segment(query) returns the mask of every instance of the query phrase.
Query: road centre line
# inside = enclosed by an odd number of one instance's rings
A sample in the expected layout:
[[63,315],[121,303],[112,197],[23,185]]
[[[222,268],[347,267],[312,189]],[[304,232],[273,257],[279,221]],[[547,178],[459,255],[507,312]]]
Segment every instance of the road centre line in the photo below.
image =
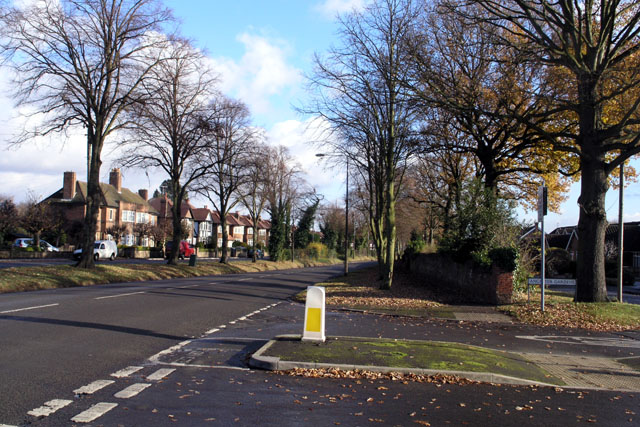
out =
[[54,304],[52,304],[37,306],[28,307],[24,308],[9,310],[4,311],[0,312],[0,314],[5,314],[18,312],[23,311],[31,310],[56,306],[60,305],[57,303]]
[[85,411],[77,415],[71,419],[71,421],[81,423],[88,423],[93,421],[106,413],[119,405],[116,403],[110,403],[102,402],[94,405]]
[[110,380],[97,380],[87,385],[74,390],[74,394],[92,394],[101,389],[109,385],[114,383],[116,381]]
[[141,291],[137,292],[128,293],[113,295],[105,296],[94,298],[96,300],[106,299],[111,298],[115,298],[120,297],[133,295],[146,293],[146,291]]
[[44,405],[40,407],[27,412],[27,414],[37,417],[45,417],[50,415],[58,410],[63,408],[72,403],[72,400],[59,399],[55,399],[44,403]]

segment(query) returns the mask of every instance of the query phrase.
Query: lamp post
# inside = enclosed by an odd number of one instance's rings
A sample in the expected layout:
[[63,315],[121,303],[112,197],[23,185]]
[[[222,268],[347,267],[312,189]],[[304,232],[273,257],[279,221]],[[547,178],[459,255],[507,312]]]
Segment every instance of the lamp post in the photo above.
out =
[[[346,155],[346,180],[345,203],[345,237],[344,248],[345,252],[344,257],[344,275],[347,276],[348,274],[348,251],[349,247],[348,240],[349,232],[348,234],[349,219],[349,192],[348,188],[349,184],[349,159]],[[317,153],[316,156],[319,157],[325,157],[329,155],[323,153]]]

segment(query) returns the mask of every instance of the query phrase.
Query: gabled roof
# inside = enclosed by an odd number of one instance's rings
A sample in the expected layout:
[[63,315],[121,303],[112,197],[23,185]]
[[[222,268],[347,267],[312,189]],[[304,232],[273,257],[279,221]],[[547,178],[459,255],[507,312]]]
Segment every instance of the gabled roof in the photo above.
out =
[[194,220],[200,222],[208,221],[212,221],[212,217],[211,212],[209,209],[205,208],[192,208],[191,210],[193,217]]
[[[167,218],[172,217],[172,210],[173,202],[164,195],[163,196],[150,199],[149,204],[154,207],[159,214],[161,218],[165,218],[165,213]],[[185,219],[189,219],[193,218],[192,213],[193,206],[187,201],[183,201],[181,207],[181,218]]]
[[[118,208],[120,203],[128,203],[147,207],[148,212],[154,214],[160,213],[151,203],[146,201],[137,193],[133,192],[126,188],[122,188],[120,193],[111,184],[99,183],[100,189],[101,205],[113,208]],[[86,182],[76,181],[76,191],[74,197],[70,200],[63,199],[63,190],[62,188],[45,199],[56,203],[77,204],[85,204],[88,191],[88,186]]]

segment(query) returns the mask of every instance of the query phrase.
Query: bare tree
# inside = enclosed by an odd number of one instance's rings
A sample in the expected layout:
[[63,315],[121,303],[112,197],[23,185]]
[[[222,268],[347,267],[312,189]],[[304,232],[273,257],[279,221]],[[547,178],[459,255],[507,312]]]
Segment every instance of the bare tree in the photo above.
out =
[[[120,161],[123,166],[154,167],[163,170],[169,177],[168,183],[171,187],[167,192],[171,197],[171,208],[173,232],[173,247],[177,248],[183,237],[183,231],[181,217],[181,208],[189,186],[210,171],[213,165],[206,155],[210,143],[209,139],[205,137],[210,130],[210,118],[213,113],[209,106],[210,99],[214,96],[216,77],[208,67],[202,53],[183,40],[175,40],[162,54],[162,62],[152,70],[148,79],[140,85],[139,90],[147,94],[148,99],[143,103],[137,103],[130,111],[131,124],[129,128],[132,137],[125,142],[126,150]],[[179,255],[178,251],[173,251],[168,263],[175,264]]]
[[[33,107],[32,122],[37,124],[21,135],[16,142],[27,142],[33,137],[62,132],[79,125],[85,126],[87,138],[88,185],[83,235],[83,248],[93,247],[96,231],[100,200],[99,175],[102,162],[101,153],[107,138],[123,126],[122,112],[139,99],[134,99],[137,90],[158,62],[154,56],[161,38],[154,35],[170,18],[169,12],[159,6],[157,0],[43,0],[35,2],[27,2],[26,6],[5,7],[0,12],[0,51],[14,69],[15,99],[19,105]],[[94,267],[92,251],[84,251],[78,265],[85,268]]]
[[28,201],[21,206],[20,223],[23,228],[33,236],[33,246],[37,251],[41,250],[40,243],[41,235],[45,230],[56,228],[61,225],[61,218],[55,212],[49,203],[40,201],[37,196],[31,194]]
[[301,177],[301,171],[299,167],[293,160],[286,147],[282,146],[268,148],[268,154],[264,160],[266,176],[267,202],[267,210],[270,214],[271,228],[268,247],[271,260],[277,261],[281,259],[291,231],[291,213],[296,205],[300,190],[304,188],[305,184]]
[[257,142],[249,151],[249,157],[246,164],[246,178],[239,189],[239,193],[242,205],[246,208],[252,223],[253,240],[252,245],[253,252],[252,263],[257,261],[256,245],[258,237],[258,226],[267,201],[267,176],[266,165],[264,160],[268,154],[267,147]]
[[201,176],[195,186],[196,191],[207,198],[218,212],[220,216],[222,231],[222,250],[220,262],[225,264],[228,260],[228,243],[227,216],[240,200],[239,189],[249,173],[247,169],[248,153],[257,140],[257,131],[250,126],[250,114],[246,105],[241,102],[224,97],[220,97],[212,103],[211,108],[213,112],[209,120],[206,136],[208,147],[202,154],[206,162],[212,165],[208,174]]
[[[451,11],[459,13],[471,23],[499,28],[496,33],[496,42],[517,52],[520,59],[535,64],[539,72],[537,78],[530,82],[533,99],[543,108],[530,115],[514,109],[509,113],[533,129],[539,137],[559,151],[569,153],[578,159],[581,176],[581,192],[578,202],[580,213],[578,225],[579,241],[577,274],[576,301],[593,302],[607,300],[605,276],[604,238],[607,223],[606,219],[605,198],[611,173],[624,162],[640,152],[640,3],[633,0],[574,1],[522,0],[471,0],[467,2],[451,3]],[[480,16],[468,13],[468,8],[458,8],[463,3],[477,4],[487,13]]]
[[111,235],[114,239],[116,243],[116,244],[120,244],[121,242],[122,237],[127,233],[128,229],[126,225],[122,224],[118,225],[114,225],[110,227],[107,229],[107,233]]
[[334,132],[334,143],[328,145],[343,158],[350,158],[358,171],[366,176],[363,180],[370,195],[370,220],[376,246],[381,275],[383,279],[382,288],[387,289],[391,287],[394,269],[396,229],[395,210],[398,188],[402,183],[403,164],[411,157],[413,128],[416,122],[408,95],[401,83],[406,79],[408,57],[401,47],[402,41],[414,25],[417,11],[411,0],[378,0],[373,2],[361,12],[354,12],[340,19],[342,46],[331,49],[326,58],[316,57],[316,69],[310,83],[315,95],[313,104],[306,108],[306,112],[320,115],[329,122]]

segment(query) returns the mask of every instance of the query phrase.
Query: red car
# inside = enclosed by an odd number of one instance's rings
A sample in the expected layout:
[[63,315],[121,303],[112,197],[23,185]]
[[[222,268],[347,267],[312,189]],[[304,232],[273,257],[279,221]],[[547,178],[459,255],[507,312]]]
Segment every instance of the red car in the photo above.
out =
[[[179,252],[178,259],[184,259],[187,257],[189,257],[195,253],[195,249],[193,248],[191,244],[186,241],[181,241],[179,247]],[[173,241],[168,241],[165,245],[165,256],[167,259],[171,257],[172,251],[172,247]]]

